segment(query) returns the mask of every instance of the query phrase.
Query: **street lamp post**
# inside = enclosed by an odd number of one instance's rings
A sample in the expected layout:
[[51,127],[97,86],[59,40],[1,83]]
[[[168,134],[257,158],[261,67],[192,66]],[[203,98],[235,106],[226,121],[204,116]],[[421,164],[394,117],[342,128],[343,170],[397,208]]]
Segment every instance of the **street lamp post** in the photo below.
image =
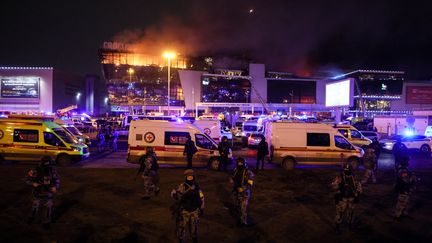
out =
[[168,75],[167,78],[168,85],[167,86],[167,102],[168,116],[170,113],[170,79],[171,81],[170,73],[171,59],[174,58],[175,58],[175,53],[171,52],[164,52],[163,56],[165,59],[166,57],[168,61],[167,74]]
[[132,76],[134,72],[134,69],[130,68],[129,68],[127,72],[128,72],[130,77],[129,81],[131,82]]

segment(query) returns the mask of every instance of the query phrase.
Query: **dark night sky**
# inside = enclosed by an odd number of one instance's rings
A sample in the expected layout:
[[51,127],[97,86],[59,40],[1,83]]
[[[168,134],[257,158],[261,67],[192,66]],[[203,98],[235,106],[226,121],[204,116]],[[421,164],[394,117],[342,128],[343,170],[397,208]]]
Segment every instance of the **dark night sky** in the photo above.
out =
[[[16,1],[7,4],[2,2],[0,18],[0,66],[51,66],[79,74],[100,73],[97,54],[97,50],[104,41],[117,40],[132,42],[149,52],[160,52],[158,46],[169,46],[181,53],[194,55],[219,52],[243,54],[251,57],[253,61],[266,63],[273,71],[288,71],[305,74],[318,70],[347,70],[360,68],[369,69],[406,70],[409,77],[430,79],[432,75],[432,24],[431,3],[415,1],[344,1],[324,0],[259,1],[255,0],[225,1],[186,0],[168,1],[159,0],[149,1],[130,0],[118,1]],[[249,9],[255,10],[249,14]]]

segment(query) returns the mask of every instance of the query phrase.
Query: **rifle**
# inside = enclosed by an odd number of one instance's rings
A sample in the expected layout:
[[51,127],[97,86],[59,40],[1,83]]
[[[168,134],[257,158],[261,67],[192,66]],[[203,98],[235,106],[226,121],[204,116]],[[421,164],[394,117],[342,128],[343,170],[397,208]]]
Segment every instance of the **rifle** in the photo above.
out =
[[145,159],[141,159],[143,160],[140,160],[140,166],[135,176],[134,180],[135,182],[137,178],[140,173],[144,172],[145,166]]

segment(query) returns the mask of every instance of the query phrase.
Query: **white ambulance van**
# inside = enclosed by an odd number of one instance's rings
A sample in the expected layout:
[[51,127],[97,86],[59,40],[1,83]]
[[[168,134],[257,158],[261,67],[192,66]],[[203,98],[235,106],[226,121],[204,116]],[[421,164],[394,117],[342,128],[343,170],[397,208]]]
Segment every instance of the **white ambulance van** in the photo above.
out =
[[200,129],[214,140],[218,142],[220,141],[222,135],[221,132],[221,124],[219,120],[215,119],[201,119],[193,121],[193,125],[194,125]]
[[266,123],[265,136],[270,148],[270,154],[272,162],[280,164],[283,168],[288,170],[293,169],[295,165],[308,164],[313,165],[336,164],[350,163],[355,168],[358,166],[364,153],[362,149],[353,145],[335,129],[325,124],[313,123],[277,122],[270,122]]
[[63,166],[71,164],[74,161],[79,161],[87,158],[90,154],[87,146],[83,144],[79,144],[77,140],[66,131],[59,125],[51,121],[6,118],[0,120],[0,160],[29,161],[35,161],[39,160],[44,156],[50,156],[59,165]]
[[128,143],[128,149],[127,162],[132,163],[138,163],[145,155],[147,147],[153,147],[161,164],[186,165],[186,159],[183,155],[184,147],[188,134],[197,147],[198,151],[193,158],[193,166],[207,166],[211,169],[215,170],[219,169],[220,163],[219,155],[216,142],[210,137],[195,126],[189,122],[175,121],[136,120],[131,122],[129,130]]

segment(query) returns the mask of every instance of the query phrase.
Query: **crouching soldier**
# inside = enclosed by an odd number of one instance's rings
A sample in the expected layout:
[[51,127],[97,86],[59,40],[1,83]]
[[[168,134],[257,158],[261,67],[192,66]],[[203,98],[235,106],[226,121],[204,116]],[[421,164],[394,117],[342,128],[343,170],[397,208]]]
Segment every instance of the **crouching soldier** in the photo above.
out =
[[406,210],[408,206],[410,197],[416,187],[417,180],[415,174],[408,169],[408,158],[400,162],[397,174],[395,189],[396,193],[398,194],[397,201],[395,208],[395,220],[399,220],[402,215],[407,215]]
[[239,226],[248,226],[247,216],[247,212],[248,204],[251,194],[251,190],[254,183],[254,175],[252,171],[248,168],[246,160],[244,158],[238,157],[236,160],[236,167],[230,179],[231,184],[233,184],[233,191],[234,203],[238,211],[239,217],[240,215],[239,222]]
[[195,178],[194,171],[191,169],[187,169],[184,173],[185,181],[176,188],[171,191],[171,196],[176,202],[172,209],[175,215],[176,219],[176,226],[177,236],[180,243],[184,241],[186,230],[188,230],[191,237],[194,243],[198,242],[197,238],[199,219],[200,216],[202,216],[204,208],[204,195],[200,188],[200,187]]
[[52,219],[52,212],[54,203],[53,199],[60,186],[60,178],[56,170],[53,166],[51,157],[45,155],[37,167],[27,172],[26,179],[27,184],[33,187],[33,194],[32,211],[27,223],[32,223],[37,215],[42,204],[46,207],[46,213],[42,222],[45,226],[49,226]]
[[355,205],[358,201],[359,196],[362,191],[361,184],[357,182],[353,173],[351,165],[347,164],[343,167],[343,172],[335,178],[331,185],[336,192],[335,196],[336,210],[335,222],[336,224],[336,232],[340,234],[340,226],[345,218],[351,230],[354,217],[354,213]]
[[158,195],[160,190],[158,186],[156,185],[158,180],[158,172],[159,166],[158,164],[156,155],[154,151],[153,147],[147,147],[146,149],[146,153],[145,157],[141,160],[140,168],[138,173],[142,172],[141,176],[143,180],[144,184],[144,193],[142,198],[145,200],[149,199],[154,195]]
[[376,170],[377,164],[377,158],[373,148],[367,148],[364,157],[363,156],[365,170],[365,174],[361,182],[362,184],[366,184],[369,180],[370,178],[372,181],[372,183],[376,183],[375,168]]

